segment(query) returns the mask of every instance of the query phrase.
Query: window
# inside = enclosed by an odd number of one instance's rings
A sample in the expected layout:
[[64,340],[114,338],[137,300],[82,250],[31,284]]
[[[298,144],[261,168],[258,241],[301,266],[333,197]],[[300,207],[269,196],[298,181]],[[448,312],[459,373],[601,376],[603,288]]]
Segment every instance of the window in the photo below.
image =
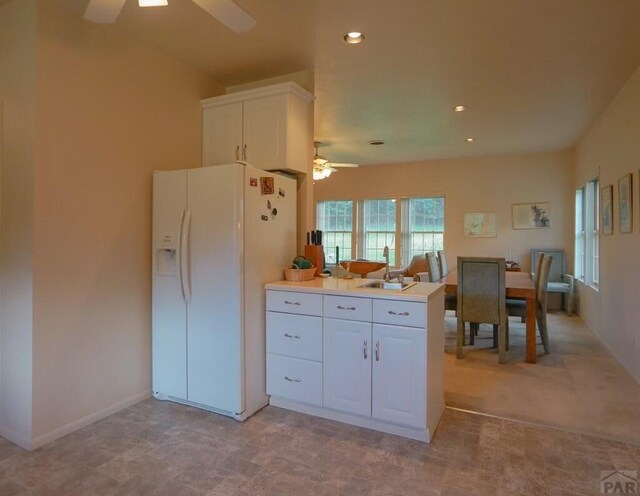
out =
[[402,203],[403,215],[403,265],[408,264],[415,255],[424,254],[429,251],[435,251],[444,249],[444,198],[440,197],[433,198],[405,198]]
[[[341,260],[347,260],[352,259],[353,212],[353,201],[326,201],[317,203],[317,226],[323,233],[323,245],[326,247],[339,247],[340,254],[339,256]],[[325,249],[326,263],[335,264],[336,262],[335,249]]]
[[444,217],[445,201],[443,196],[430,198],[401,198],[327,201],[318,202],[316,206],[317,226],[323,233],[323,244],[325,248],[325,256],[327,264],[335,264],[335,246],[339,247],[341,260],[360,258],[372,260],[383,260],[384,247],[388,245],[390,266],[408,265],[413,256],[444,249]]
[[374,200],[363,200],[362,233],[363,258],[371,260],[382,260],[384,247],[389,246],[389,259],[390,265],[395,265],[396,257],[395,241],[396,237],[396,199],[374,199]]
[[575,258],[574,271],[577,278],[592,286],[597,287],[599,282],[599,180],[595,178],[576,190],[575,213]]
[[584,254],[585,248],[585,214],[584,209],[585,185],[576,190],[575,207],[575,246],[574,275],[579,279],[584,280],[585,274],[585,258]]

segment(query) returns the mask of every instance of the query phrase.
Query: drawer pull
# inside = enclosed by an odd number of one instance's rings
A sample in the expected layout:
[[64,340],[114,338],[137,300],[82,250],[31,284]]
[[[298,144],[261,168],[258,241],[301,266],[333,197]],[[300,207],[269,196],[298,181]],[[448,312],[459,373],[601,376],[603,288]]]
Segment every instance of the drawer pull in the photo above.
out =
[[295,339],[299,339],[302,337],[299,335],[293,335],[286,333],[283,335],[288,338]]
[[340,310],[344,310],[355,311],[356,309],[356,307],[345,307],[340,305],[336,308]]
[[283,302],[288,305],[293,305],[300,306],[301,304],[302,303],[295,301],[297,302],[293,302],[286,300]]
[[410,313],[405,311],[405,312],[398,313],[392,310],[390,310],[389,309],[388,314],[392,315],[403,316],[409,316],[410,314]]
[[285,376],[284,379],[290,382],[299,383],[301,382],[301,379],[293,379],[287,376]]
[[376,341],[375,350],[375,356],[377,363],[380,359],[380,345],[379,341]]
[[368,356],[367,350],[368,348],[368,341],[366,338],[363,343],[363,351],[364,359],[367,360]]

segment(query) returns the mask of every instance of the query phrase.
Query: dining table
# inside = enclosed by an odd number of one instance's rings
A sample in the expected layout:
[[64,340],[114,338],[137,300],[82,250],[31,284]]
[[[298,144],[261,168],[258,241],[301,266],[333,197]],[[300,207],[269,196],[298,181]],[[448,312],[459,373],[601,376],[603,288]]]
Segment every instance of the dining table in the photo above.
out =
[[[536,293],[534,283],[529,273],[525,272],[505,272],[505,286],[506,298],[511,299],[522,299],[526,300],[526,344],[525,361],[531,363],[536,363],[537,358],[536,343]],[[446,294],[457,295],[457,273],[454,269],[439,281],[445,285],[445,290]]]

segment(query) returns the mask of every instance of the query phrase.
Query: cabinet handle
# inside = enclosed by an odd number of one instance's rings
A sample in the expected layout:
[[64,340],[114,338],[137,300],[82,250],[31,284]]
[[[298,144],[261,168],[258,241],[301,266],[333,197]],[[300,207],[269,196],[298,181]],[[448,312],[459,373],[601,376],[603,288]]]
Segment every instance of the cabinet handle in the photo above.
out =
[[284,336],[288,338],[296,339],[300,339],[302,337],[299,335],[290,335],[292,334],[285,333]]
[[356,307],[345,307],[340,305],[336,308],[340,310],[344,310],[355,311],[356,309]]
[[380,359],[380,345],[379,341],[376,341],[375,350],[375,356],[377,363]]
[[364,359],[367,360],[368,356],[367,349],[368,351],[368,341],[366,338],[363,343],[363,351]]
[[240,145],[237,145],[236,148],[235,153],[236,157],[236,161],[239,161],[240,159],[239,155],[240,149]]
[[410,314],[410,313],[405,311],[405,312],[398,313],[392,310],[390,310],[389,309],[388,314],[392,315],[403,316],[409,316]]
[[247,144],[244,144],[243,149],[243,160],[246,161],[247,159]]
[[287,376],[285,376],[284,379],[290,382],[299,383],[301,382],[301,379],[293,379]]
[[294,305],[299,306],[302,304],[299,302],[293,302],[286,300],[283,302],[288,305]]

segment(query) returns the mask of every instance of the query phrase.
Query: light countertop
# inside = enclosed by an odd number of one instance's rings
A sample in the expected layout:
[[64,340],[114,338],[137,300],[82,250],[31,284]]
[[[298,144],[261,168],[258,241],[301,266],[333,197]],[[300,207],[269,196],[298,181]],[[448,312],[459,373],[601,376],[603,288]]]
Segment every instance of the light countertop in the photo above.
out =
[[412,301],[421,301],[425,302],[440,292],[444,292],[445,284],[419,282],[403,291],[373,288],[364,288],[359,286],[375,281],[372,279],[363,279],[357,278],[351,279],[321,278],[317,277],[312,280],[303,282],[281,281],[266,284],[265,289],[270,290],[291,291],[364,297]]

